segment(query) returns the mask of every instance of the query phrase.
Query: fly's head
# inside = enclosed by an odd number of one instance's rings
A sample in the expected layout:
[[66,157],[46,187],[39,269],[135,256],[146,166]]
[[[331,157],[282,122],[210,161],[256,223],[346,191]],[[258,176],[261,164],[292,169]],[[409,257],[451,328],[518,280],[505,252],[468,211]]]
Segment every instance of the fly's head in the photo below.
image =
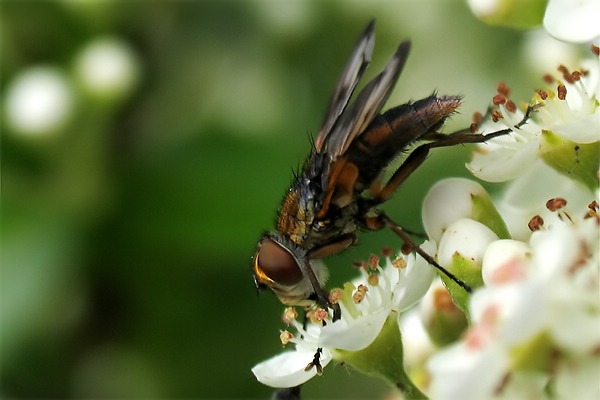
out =
[[324,283],[327,273],[323,265],[316,260],[310,260],[306,251],[279,233],[275,232],[263,236],[259,242],[253,261],[253,271],[255,284],[258,290],[263,290],[270,288],[277,296],[282,303],[291,306],[311,306],[317,301],[313,282],[317,283],[319,289]]

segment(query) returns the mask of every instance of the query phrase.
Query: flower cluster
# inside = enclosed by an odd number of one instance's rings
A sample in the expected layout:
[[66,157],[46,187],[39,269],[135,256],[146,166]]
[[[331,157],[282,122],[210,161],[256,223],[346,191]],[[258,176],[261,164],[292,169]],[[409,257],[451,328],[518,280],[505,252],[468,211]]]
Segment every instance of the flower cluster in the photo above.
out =
[[[426,393],[435,399],[526,398],[598,398],[600,369],[600,215],[598,202],[600,193],[600,49],[592,45],[594,56],[575,70],[560,65],[557,75],[543,76],[548,88],[536,91],[529,104],[518,106],[510,97],[508,86],[500,84],[487,119],[479,115],[472,129],[485,133],[503,131],[511,132],[480,144],[467,168],[476,177],[487,182],[509,182],[500,198],[494,198],[478,183],[465,179],[446,179],[432,187],[423,203],[423,223],[429,239],[422,247],[439,264],[475,290],[471,295],[446,276],[432,285],[434,272],[420,256],[401,254],[392,260],[389,253],[383,268],[375,255],[361,267],[361,278],[331,292],[331,301],[340,304],[342,319],[332,322],[330,312],[312,309],[305,324],[298,323],[295,312],[287,310],[284,319],[297,333],[281,332],[281,342],[295,344],[295,348],[252,368],[258,381],[274,387],[293,387],[308,381],[333,360],[341,361],[366,373],[382,377],[401,389],[405,398],[421,398]],[[553,11],[565,5],[563,0],[553,0]],[[400,315],[424,296],[420,306]],[[552,26],[555,16],[550,15],[546,24]]]
[[[285,352],[254,367],[252,371],[260,382],[273,387],[292,387],[302,384],[316,375],[332,360],[342,361],[369,374],[378,375],[396,384],[401,383],[406,379],[402,366],[402,347],[398,325],[398,314],[415,304],[427,291],[435,275],[435,270],[420,256],[400,254],[392,256],[391,251],[385,250],[385,266],[380,266],[380,258],[374,255],[366,262],[359,266],[361,277],[352,282],[346,283],[343,288],[331,290],[330,298],[341,307],[341,319],[332,323],[331,314],[322,309],[310,310],[305,326],[297,321],[297,313],[291,309],[286,309],[283,320],[296,331],[296,335],[286,330],[281,333],[280,337],[284,345],[291,343],[296,346],[294,350]],[[435,254],[435,248],[429,241],[421,247],[430,254]],[[385,343],[385,349],[381,348],[380,343]]]
[[430,237],[439,240],[438,261],[459,276],[464,265],[481,271],[481,285],[469,299],[461,304],[469,317],[470,327],[459,341],[437,352],[426,361],[429,375],[427,391],[432,398],[598,398],[600,370],[600,269],[600,218],[598,210],[600,149],[600,109],[598,48],[594,48],[596,57],[590,68],[572,72],[560,66],[561,78],[546,77],[547,83],[556,85],[554,89],[537,91],[531,120],[519,127],[524,115],[508,98],[508,90],[502,85],[495,99],[491,119],[512,128],[514,132],[481,145],[468,167],[475,176],[488,181],[512,181],[495,208],[482,186],[469,180],[457,179],[442,181],[431,189],[423,208],[425,227]]

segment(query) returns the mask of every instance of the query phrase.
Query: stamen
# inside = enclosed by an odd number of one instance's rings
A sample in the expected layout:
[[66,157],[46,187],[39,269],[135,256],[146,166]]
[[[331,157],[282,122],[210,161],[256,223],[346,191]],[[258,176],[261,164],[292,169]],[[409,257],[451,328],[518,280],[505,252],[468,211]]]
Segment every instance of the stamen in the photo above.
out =
[[557,87],[558,97],[561,100],[565,100],[566,98],[567,90],[565,86],[564,85],[560,85]]
[[294,321],[297,319],[298,315],[297,311],[292,307],[289,307],[285,309],[283,314],[282,317],[283,322],[287,325],[289,325]]
[[497,122],[502,119],[504,118],[501,112],[497,110],[494,110],[491,115],[492,120],[493,122]]
[[543,79],[545,83],[550,84],[554,83],[555,82],[555,78],[550,74],[544,74]]
[[386,247],[382,248],[382,255],[387,258],[389,258],[393,255],[393,251],[391,247]]
[[549,211],[554,212],[565,207],[567,203],[566,199],[562,198],[552,198],[546,202],[546,207]]
[[497,91],[498,93],[503,95],[506,97],[508,97],[510,93],[510,89],[509,88],[504,81],[502,81],[498,84],[497,89]]
[[548,97],[548,92],[545,90],[539,89],[541,90],[537,90],[537,94],[539,95],[542,100],[546,100]]
[[402,269],[406,268],[406,261],[404,258],[400,257],[396,257],[396,258],[393,262],[392,260],[392,265],[393,267],[398,269]]
[[536,215],[529,221],[528,226],[531,231],[539,231],[544,224],[544,221],[542,217],[538,215]]
[[331,304],[338,304],[339,300],[342,298],[343,294],[343,290],[338,288],[331,290],[328,299]]
[[353,295],[353,300],[355,304],[358,304],[362,302],[366,296],[366,294],[368,291],[368,287],[364,285],[360,284],[357,289]]
[[368,275],[367,282],[372,286],[378,286],[379,282],[379,274],[378,274],[373,273]]
[[506,108],[509,112],[514,113],[517,109],[517,107],[515,103],[511,100],[507,100],[506,104],[505,105]]
[[492,102],[494,105],[498,105],[506,103],[507,98],[502,94],[498,94],[493,97]]
[[279,338],[281,342],[284,346],[291,342],[294,337],[294,335],[290,332],[286,330],[282,331],[281,332]]
[[401,247],[401,253],[405,255],[409,255],[413,251],[413,247],[408,243],[404,243]]
[[592,53],[596,56],[600,56],[600,47],[596,45],[592,45],[591,47]]
[[327,318],[328,318],[328,311],[322,308],[318,308],[307,313],[307,316],[312,323],[317,324],[321,323],[322,322]]
[[380,257],[374,254],[373,254],[369,257],[367,264],[368,265],[370,269],[376,270],[379,265]]

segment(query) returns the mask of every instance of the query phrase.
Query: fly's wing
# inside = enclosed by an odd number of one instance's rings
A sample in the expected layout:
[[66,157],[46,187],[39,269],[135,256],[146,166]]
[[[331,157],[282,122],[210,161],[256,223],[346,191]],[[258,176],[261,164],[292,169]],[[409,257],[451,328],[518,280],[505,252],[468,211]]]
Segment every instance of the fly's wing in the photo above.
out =
[[327,145],[327,152],[332,162],[340,156],[344,154],[354,139],[364,131],[379,112],[387,100],[404,66],[410,50],[410,41],[405,41],[400,44],[392,58],[388,62],[383,71],[368,83],[351,106],[345,109],[331,133]]
[[344,155],[353,141],[360,136],[379,113],[387,100],[404,66],[410,50],[410,42],[406,41],[401,43],[392,57],[385,66],[384,70],[367,84],[350,107],[346,107],[338,119],[327,138],[324,151],[326,158],[321,175],[321,186],[323,190],[321,194],[320,208],[317,214],[317,218],[322,218],[326,215],[330,203],[334,197],[338,198],[335,203],[342,208],[351,201],[354,184],[359,174],[357,166],[347,165]]
[[374,19],[368,25],[359,40],[342,73],[332,97],[327,108],[326,114],[315,143],[315,148],[318,153],[323,151],[328,137],[333,127],[345,108],[360,78],[370,62],[374,45]]

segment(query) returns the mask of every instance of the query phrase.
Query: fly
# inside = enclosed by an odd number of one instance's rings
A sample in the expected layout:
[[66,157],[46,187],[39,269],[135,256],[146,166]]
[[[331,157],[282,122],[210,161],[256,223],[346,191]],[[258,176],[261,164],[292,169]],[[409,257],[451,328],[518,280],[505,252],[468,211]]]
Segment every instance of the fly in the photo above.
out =
[[[284,304],[292,306],[310,306],[316,304],[334,310],[334,321],[340,317],[339,306],[329,301],[325,283],[327,272],[320,262],[321,258],[341,252],[354,244],[358,230],[374,231],[389,227],[431,264],[469,292],[467,285],[441,266],[430,256],[414,244],[409,235],[383,212],[378,209],[426,158],[432,148],[483,142],[512,131],[508,129],[484,135],[474,134],[467,130],[449,134],[438,133],[444,122],[461,105],[461,96],[438,96],[434,94],[424,99],[394,107],[382,113],[381,109],[388,98],[406,62],[411,46],[411,41],[402,41],[382,71],[365,86],[353,102],[348,104],[353,92],[371,59],[374,43],[374,21],[371,21],[358,41],[346,65],[327,108],[324,120],[309,155],[285,196],[278,212],[275,231],[263,235],[258,244],[253,263],[254,280],[258,289],[270,288]],[[409,148],[414,148],[386,182],[382,182],[383,173],[392,160]]]

